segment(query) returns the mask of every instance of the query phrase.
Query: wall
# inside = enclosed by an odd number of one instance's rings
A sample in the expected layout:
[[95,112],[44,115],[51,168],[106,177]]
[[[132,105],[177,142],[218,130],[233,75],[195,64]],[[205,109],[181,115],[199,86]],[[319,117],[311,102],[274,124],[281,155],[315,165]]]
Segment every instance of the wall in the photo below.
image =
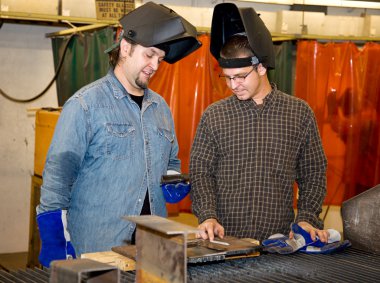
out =
[[[34,112],[28,110],[34,108],[57,106],[57,98],[54,84],[45,95],[36,101],[24,104],[10,102],[0,95],[0,131],[1,135],[0,144],[0,253],[20,252],[28,250],[29,218],[31,178],[33,171],[34,149]],[[33,97],[44,89],[53,76],[54,68],[50,39],[46,38],[45,34],[57,31],[62,28],[46,26],[11,24],[4,23],[0,29],[0,88],[9,95],[21,99]],[[168,5],[178,5],[209,8],[223,1],[185,0],[176,1],[156,1]],[[252,4],[247,2],[231,1],[236,3],[240,6],[252,6],[258,11],[277,12],[281,10],[289,10],[288,6],[282,5]],[[363,9],[343,9],[334,8],[333,12],[358,16],[362,13]],[[86,10],[90,0],[86,0],[83,5],[77,5],[78,9]],[[73,7],[70,12],[71,16],[82,16]],[[379,10],[368,10],[369,13],[380,14]],[[339,225],[337,230],[342,230]],[[148,1],[136,1],[144,3]]]
[[[0,95],[0,130],[1,134],[0,145],[0,253],[27,251],[28,247],[30,196],[31,186],[31,177],[33,173],[34,151],[34,111],[28,110],[48,106],[57,107],[57,99],[55,83],[43,97],[33,102],[24,104],[12,102]],[[51,40],[45,37],[46,33],[55,32],[60,28],[41,26],[4,23],[0,30],[0,88],[10,96],[20,99],[30,98],[41,92],[48,84],[54,75],[54,67],[51,46]]]

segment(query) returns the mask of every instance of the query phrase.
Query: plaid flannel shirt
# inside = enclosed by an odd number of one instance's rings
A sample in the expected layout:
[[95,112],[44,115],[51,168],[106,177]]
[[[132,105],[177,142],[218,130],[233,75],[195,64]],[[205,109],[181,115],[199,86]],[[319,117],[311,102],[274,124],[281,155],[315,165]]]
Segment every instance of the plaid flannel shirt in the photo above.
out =
[[[247,237],[263,240],[276,233],[288,234],[292,221],[306,221],[318,228],[323,228],[323,223],[319,218],[326,193],[326,172],[327,162],[313,111],[304,101],[281,92],[274,87],[264,100],[263,105],[258,105],[252,100],[240,101],[234,95],[213,104],[206,109],[199,123],[191,151],[190,168],[192,208],[200,223],[209,218],[215,218],[224,226],[226,235],[238,237]],[[297,206],[298,212],[296,219],[293,207],[294,191],[294,182],[298,183],[299,193]]]

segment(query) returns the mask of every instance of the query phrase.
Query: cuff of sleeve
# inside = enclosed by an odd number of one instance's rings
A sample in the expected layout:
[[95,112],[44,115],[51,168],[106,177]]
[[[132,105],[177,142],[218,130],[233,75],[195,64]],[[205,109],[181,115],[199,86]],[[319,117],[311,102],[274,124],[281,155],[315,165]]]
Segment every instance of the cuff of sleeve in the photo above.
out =
[[217,217],[215,212],[209,211],[203,211],[202,214],[197,216],[198,218],[198,222],[201,223],[208,219],[212,219],[211,218],[215,219],[219,222],[218,218]]
[[314,214],[307,211],[299,211],[296,217],[295,222],[296,223],[303,221],[307,222],[314,227],[318,229],[323,229],[324,225],[322,220]]

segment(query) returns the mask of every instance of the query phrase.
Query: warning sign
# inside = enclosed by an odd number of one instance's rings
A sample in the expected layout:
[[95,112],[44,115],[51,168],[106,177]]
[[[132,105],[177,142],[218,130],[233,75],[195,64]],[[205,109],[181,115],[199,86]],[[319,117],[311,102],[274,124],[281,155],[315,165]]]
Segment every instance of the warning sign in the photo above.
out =
[[131,11],[135,9],[135,1],[133,0],[95,0],[96,2],[96,11],[97,19],[100,20],[118,20],[126,14]]

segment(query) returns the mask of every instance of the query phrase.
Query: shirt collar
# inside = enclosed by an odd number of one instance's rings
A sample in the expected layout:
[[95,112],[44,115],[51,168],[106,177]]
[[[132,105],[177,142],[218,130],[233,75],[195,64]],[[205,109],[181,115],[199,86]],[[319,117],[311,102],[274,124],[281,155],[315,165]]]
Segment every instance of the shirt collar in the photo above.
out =
[[[113,92],[113,96],[117,99],[122,99],[123,97],[127,97],[131,100],[130,95],[117,78],[114,73],[114,69],[110,68],[107,74],[108,80],[110,81]],[[144,96],[147,102],[155,103],[159,104],[159,99],[157,96],[153,95],[153,91],[148,88],[144,90]]]
[[263,104],[266,105],[274,101],[275,99],[275,93],[277,92],[277,88],[276,84],[272,83],[271,84],[272,89],[271,91],[263,100]]
[[[276,98],[277,87],[276,84],[272,83],[271,82],[271,87],[272,89],[268,95],[263,99],[263,104],[262,106],[266,108],[274,102]],[[250,107],[258,105],[252,100],[254,99],[243,100],[239,100],[234,94],[232,95],[234,102],[239,104],[238,105],[245,107]]]

